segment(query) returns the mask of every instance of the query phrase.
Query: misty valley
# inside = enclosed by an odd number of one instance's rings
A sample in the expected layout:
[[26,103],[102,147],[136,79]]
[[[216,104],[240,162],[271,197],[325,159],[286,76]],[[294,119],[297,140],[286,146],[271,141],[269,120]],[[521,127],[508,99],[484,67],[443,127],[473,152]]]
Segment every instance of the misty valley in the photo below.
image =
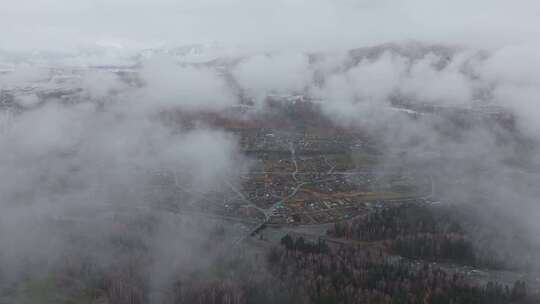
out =
[[[129,304],[157,303],[220,304],[275,303],[356,303],[511,304],[540,303],[540,239],[538,235],[540,165],[537,117],[525,103],[512,100],[512,96],[525,96],[539,87],[529,72],[507,67],[508,53],[407,41],[350,49],[338,54],[330,52],[278,52],[243,54],[223,52],[208,60],[187,60],[209,51],[203,45],[147,49],[127,57],[127,64],[76,66],[76,59],[43,52],[18,56],[0,51],[0,94],[0,303]],[[63,64],[42,65],[46,59]]]

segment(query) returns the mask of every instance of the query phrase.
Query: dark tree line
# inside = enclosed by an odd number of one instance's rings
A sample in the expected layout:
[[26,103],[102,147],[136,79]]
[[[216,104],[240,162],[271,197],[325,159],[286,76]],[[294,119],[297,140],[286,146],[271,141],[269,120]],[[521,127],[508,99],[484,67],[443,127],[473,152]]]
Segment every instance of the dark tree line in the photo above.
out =
[[401,236],[391,242],[391,251],[404,257],[425,259],[432,260],[447,260],[459,262],[464,264],[473,265],[477,264],[477,262],[471,242],[461,235],[441,234],[421,234],[423,235],[405,236]]
[[373,303],[388,304],[414,304],[418,303],[435,304],[505,304],[514,303],[527,297],[527,288],[524,282],[517,281],[512,287],[493,282],[483,285],[471,282],[463,274],[448,273],[442,269],[426,264],[416,264],[403,259],[395,260],[385,254],[369,249],[345,245],[335,249],[330,248],[322,242],[310,242],[301,237],[286,236],[282,238],[282,246],[273,248],[266,254],[266,266],[262,268],[253,265],[244,260],[224,260],[218,262],[225,268],[222,275],[212,278],[192,277],[177,281],[169,303],[232,304],[263,303],[304,304],[369,304]]
[[288,234],[281,239],[281,245],[283,245],[287,252],[292,251],[298,251],[304,253],[328,253],[330,250],[328,246],[324,240],[319,239],[315,242],[307,241],[301,236],[295,239],[294,239]]
[[[246,253],[241,250],[231,252],[227,243],[220,244],[220,235],[225,231],[220,225],[210,229],[212,236],[200,244],[196,252],[215,251],[214,255],[188,260],[194,264],[166,265],[156,270],[165,271],[166,276],[160,276],[152,266],[156,261],[149,252],[148,240],[132,233],[134,228],[150,232],[154,230],[152,217],[127,221],[110,239],[111,253],[116,257],[115,262],[107,265],[96,264],[90,250],[67,255],[63,263],[51,270],[49,289],[62,290],[62,298],[52,303],[65,303],[142,304],[150,303],[247,304],[269,304],[273,303],[294,304],[419,304],[499,304],[516,303],[529,297],[525,283],[518,281],[512,287],[493,282],[484,285],[470,281],[464,274],[451,273],[432,265],[412,262],[407,259],[396,258],[375,246],[329,245],[322,238],[315,241],[289,235],[282,238],[281,246],[264,249],[258,248]],[[433,256],[441,257],[439,251],[456,252],[451,255],[467,256],[459,243],[459,233],[454,232],[456,239],[448,239],[449,244],[433,250],[432,241],[428,237],[441,235],[434,233],[398,236],[396,240],[402,241],[403,251],[412,250],[410,255]],[[10,301],[14,303],[33,303],[26,301]],[[193,242],[186,242],[185,246],[195,246]],[[415,245],[410,250],[408,241]],[[417,248],[423,248],[419,254]]]
[[438,213],[428,206],[410,204],[376,210],[363,218],[359,218],[352,221],[335,223],[333,228],[327,231],[330,236],[370,242],[383,241],[394,254],[416,259],[442,260],[477,266],[496,268],[504,268],[504,263],[492,254],[486,254],[487,250],[475,246],[458,221],[447,210]]
[[290,252],[285,246],[269,255],[269,271],[283,283],[282,287],[292,299],[291,303],[423,303],[458,304],[462,303],[495,304],[511,303],[526,297],[526,287],[524,282],[517,281],[512,287],[492,282],[485,285],[474,284],[461,274],[450,274],[442,269],[425,264],[419,265],[402,259],[396,260],[372,250],[346,246],[324,253]]
[[386,208],[369,213],[366,217],[357,219],[349,222],[337,222],[334,226],[328,233],[333,236],[348,238],[364,241],[374,241],[392,239],[405,235],[412,235],[420,233],[463,233],[460,224],[446,216],[435,216],[429,207],[418,205],[401,205],[393,208]]

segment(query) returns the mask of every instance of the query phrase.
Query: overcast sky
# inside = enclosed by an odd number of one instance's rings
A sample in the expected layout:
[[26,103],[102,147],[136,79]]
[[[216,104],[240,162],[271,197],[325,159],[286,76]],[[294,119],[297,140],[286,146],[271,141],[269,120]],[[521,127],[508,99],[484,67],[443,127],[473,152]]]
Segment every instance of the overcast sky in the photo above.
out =
[[426,41],[464,44],[487,47],[534,42],[540,33],[540,1],[534,0],[507,1],[501,0],[341,0],[105,0],[2,0],[0,4],[0,49],[32,50],[36,49],[63,50],[96,45],[120,45],[131,48],[149,47],[163,44],[174,45],[192,43],[216,42],[225,45],[237,45],[269,49],[281,49],[286,48],[309,49],[346,48],[391,41],[412,39]]

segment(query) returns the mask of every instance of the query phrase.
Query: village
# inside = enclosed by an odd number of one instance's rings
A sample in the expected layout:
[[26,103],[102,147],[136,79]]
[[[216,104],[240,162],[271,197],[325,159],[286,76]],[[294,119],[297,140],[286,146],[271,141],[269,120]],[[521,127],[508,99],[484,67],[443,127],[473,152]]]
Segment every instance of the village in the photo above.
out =
[[401,168],[382,171],[373,160],[377,157],[368,143],[362,143],[361,139],[348,135],[327,137],[294,130],[274,130],[261,128],[242,130],[239,134],[245,152],[252,161],[249,171],[242,175],[240,185],[232,185],[225,181],[220,188],[203,194],[190,192],[186,187],[182,187],[182,182],[175,179],[174,174],[163,172],[156,174],[154,197],[161,197],[161,204],[182,212],[196,212],[210,216],[275,226],[290,225],[317,225],[349,220],[365,214],[371,209],[388,204],[423,201],[429,194],[429,179],[409,175]]

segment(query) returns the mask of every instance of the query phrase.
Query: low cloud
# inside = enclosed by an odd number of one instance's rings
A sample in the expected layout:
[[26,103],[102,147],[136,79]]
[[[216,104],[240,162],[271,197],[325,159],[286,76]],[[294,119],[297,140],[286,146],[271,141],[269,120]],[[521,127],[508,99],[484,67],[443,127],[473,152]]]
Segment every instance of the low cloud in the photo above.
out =
[[160,55],[144,61],[140,74],[144,84],[140,90],[136,92],[134,98],[143,102],[142,107],[154,107],[159,110],[168,109],[178,109],[190,111],[220,111],[227,107],[234,105],[237,101],[232,91],[227,85],[223,77],[221,77],[215,69],[208,67],[181,66],[175,61],[173,57]]
[[233,69],[232,74],[238,82],[241,88],[246,91],[247,95],[258,100],[268,95],[278,95],[303,94],[313,80],[313,73],[309,63],[309,59],[306,55],[299,53],[277,53],[265,55],[266,54],[251,56],[243,60]]
[[[147,240],[151,235],[157,239],[172,237],[170,229],[164,229],[168,234],[152,233],[136,230],[125,234],[116,221],[107,220],[107,214],[123,215],[122,208],[127,208],[128,221],[137,221],[140,214],[155,218],[158,224],[165,220],[166,210],[160,215],[154,205],[164,194],[177,193],[172,204],[198,203],[196,199],[181,194],[184,188],[202,194],[222,191],[224,184],[235,185],[249,164],[239,151],[237,139],[234,135],[201,125],[193,128],[172,127],[163,121],[161,113],[171,110],[198,111],[202,110],[217,111],[234,100],[228,96],[220,78],[213,71],[159,64],[144,68],[142,75],[147,86],[140,88],[131,87],[110,73],[92,72],[80,74],[75,83],[83,90],[68,99],[50,98],[23,110],[1,109],[7,118],[0,126],[0,155],[0,247],[5,248],[0,255],[0,275],[7,284],[29,274],[36,276],[47,273],[48,269],[62,266],[61,259],[87,258],[98,267],[127,262],[128,257],[116,259],[114,252],[116,247],[107,242],[118,234],[119,238],[134,237],[152,248],[162,246]],[[187,238],[205,239],[206,233],[199,228],[182,223],[175,232],[176,239]],[[173,177],[166,189],[152,181],[156,174]],[[207,256],[200,251],[190,255],[189,263]],[[34,79],[32,75],[19,81],[30,81]],[[151,254],[161,254],[159,250],[151,249]]]

